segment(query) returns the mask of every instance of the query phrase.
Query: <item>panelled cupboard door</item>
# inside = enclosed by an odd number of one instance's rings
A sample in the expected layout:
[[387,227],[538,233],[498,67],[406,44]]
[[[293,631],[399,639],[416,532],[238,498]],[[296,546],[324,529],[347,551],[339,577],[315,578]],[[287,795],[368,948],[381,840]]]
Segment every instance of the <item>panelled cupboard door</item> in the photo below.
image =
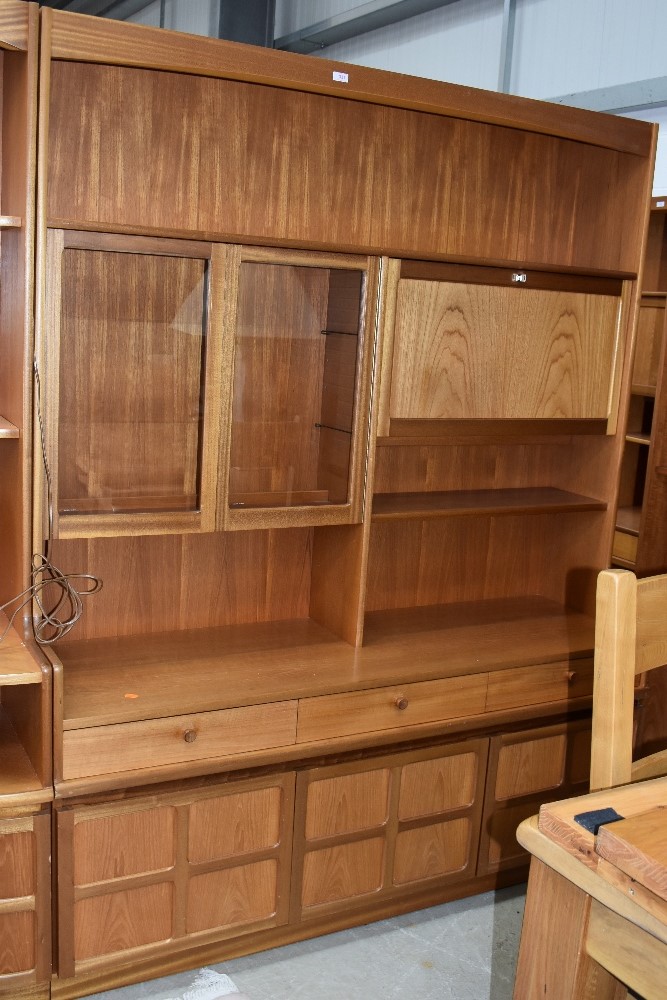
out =
[[156,795],[127,802],[64,808],[58,813],[58,840],[59,974],[62,979],[116,963],[122,955],[136,960],[279,926],[287,921],[294,791],[294,774],[288,774]]
[[292,920],[308,919],[351,908],[367,906],[375,899],[398,896],[463,881],[475,873],[488,741],[479,739],[451,745],[394,754],[368,761],[310,769],[298,775],[292,899]]
[[612,414],[621,366],[619,357],[622,281],[614,279],[516,271],[491,267],[403,261],[395,288],[393,329],[386,331],[385,366],[390,369],[390,387],[383,386],[384,412],[379,419],[383,432],[404,433],[410,421],[430,421],[433,432],[440,420],[608,420]]
[[48,473],[39,466],[40,509],[49,510],[48,482],[50,478],[54,536],[65,537],[214,530],[218,452],[221,366],[220,307],[220,251],[215,245],[191,241],[52,230],[47,235],[46,298],[38,335],[42,417]]
[[590,720],[584,719],[531,730],[494,736],[490,741],[488,776],[485,798],[478,871],[479,876],[525,865],[529,856],[516,840],[516,829],[523,820],[536,813],[542,803],[581,794],[587,790],[590,768]]
[[249,247],[226,247],[224,316],[225,342],[223,405],[225,423],[218,528],[240,529],[360,522],[368,425],[379,267],[374,257]]
[[0,819],[0,997],[15,997],[24,989],[48,981],[51,963],[50,918],[51,901],[50,884],[50,817],[46,812],[35,815],[16,818]]

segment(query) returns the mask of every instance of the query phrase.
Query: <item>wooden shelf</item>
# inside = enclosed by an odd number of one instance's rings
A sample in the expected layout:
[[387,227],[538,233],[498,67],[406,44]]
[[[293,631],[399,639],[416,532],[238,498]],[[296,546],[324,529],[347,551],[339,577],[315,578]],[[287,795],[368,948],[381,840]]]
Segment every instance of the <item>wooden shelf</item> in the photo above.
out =
[[28,792],[38,792],[42,786],[26,752],[19,740],[13,727],[6,714],[0,705],[0,760],[2,764],[0,771],[0,796],[13,796]]
[[655,397],[656,393],[656,386],[647,384],[633,384],[631,387],[631,393],[634,395],[649,397]]
[[631,432],[626,435],[626,441],[629,442],[641,445],[646,445],[646,446],[650,444],[650,434],[646,433],[635,432]]
[[11,422],[0,416],[0,439],[5,438],[19,438],[19,429],[13,424]]
[[[591,655],[595,625],[590,617],[567,610],[557,603],[538,597],[505,599],[368,614],[364,647],[351,647],[311,620],[285,621],[147,635],[60,642],[56,648],[64,669],[64,729],[73,729],[321,695],[465,674]],[[406,679],[406,657],[411,667]]]
[[[38,684],[42,682],[42,673],[40,668],[13,627],[11,627],[0,644],[0,686]],[[8,621],[6,616],[0,611],[0,636],[4,633]]]
[[638,536],[641,513],[641,506],[629,506],[627,507],[619,507],[617,512],[616,525],[617,530],[633,535]]
[[22,225],[22,221],[21,217],[14,216],[0,215],[0,229],[20,229]]
[[487,490],[408,493],[376,494],[373,501],[373,520],[442,517],[468,515],[490,515],[540,513],[554,513],[584,511],[603,511],[607,509],[606,502],[549,487]]

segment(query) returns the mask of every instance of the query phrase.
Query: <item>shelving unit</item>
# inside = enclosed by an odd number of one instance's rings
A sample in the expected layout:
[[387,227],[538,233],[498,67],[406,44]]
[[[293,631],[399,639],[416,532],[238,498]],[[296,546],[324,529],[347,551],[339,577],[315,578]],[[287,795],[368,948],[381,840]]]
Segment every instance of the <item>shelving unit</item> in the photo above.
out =
[[[526,875],[513,830],[542,800],[584,790],[593,672],[595,580],[609,559],[630,382],[629,354],[656,136],[648,124],[354,67],[341,87],[337,64],[50,9],[41,10],[39,94],[26,88],[31,117],[38,106],[39,171],[31,145],[22,168],[24,199],[2,199],[1,252],[25,301],[36,301],[34,348],[30,315],[12,336],[12,378],[0,383],[0,408],[18,434],[0,445],[6,511],[0,542],[8,560],[5,601],[25,587],[32,553],[44,551],[53,494],[51,560],[63,574],[92,574],[104,581],[71,633],[43,651],[17,631],[0,672],[0,727],[10,769],[0,782],[0,807],[18,808],[6,857],[21,854],[28,832],[41,885],[48,887],[51,833],[56,857],[52,995],[63,1000],[506,884]],[[29,970],[22,955],[2,996],[19,987],[48,996],[48,902],[31,888],[31,923],[44,947]],[[637,393],[628,434],[644,442],[652,397]],[[34,355],[49,481],[31,422]],[[18,955],[25,919],[11,929]]]
[[651,214],[647,242],[627,427],[613,553],[613,564],[631,569],[640,576],[667,571],[667,480],[661,470],[667,444],[663,442],[667,408],[667,349],[666,307],[667,303],[667,207],[663,198],[653,198],[651,205]]
[[[29,579],[30,486],[32,463],[32,403],[30,361],[33,346],[34,226],[38,12],[36,4],[2,0],[0,12],[0,414],[0,607],[25,590]],[[52,673],[47,658],[41,654],[29,634],[29,626],[20,615],[0,643],[0,996],[47,1000],[50,994],[51,952],[51,826],[50,803],[52,799]],[[6,632],[7,618],[0,611],[0,636]]]

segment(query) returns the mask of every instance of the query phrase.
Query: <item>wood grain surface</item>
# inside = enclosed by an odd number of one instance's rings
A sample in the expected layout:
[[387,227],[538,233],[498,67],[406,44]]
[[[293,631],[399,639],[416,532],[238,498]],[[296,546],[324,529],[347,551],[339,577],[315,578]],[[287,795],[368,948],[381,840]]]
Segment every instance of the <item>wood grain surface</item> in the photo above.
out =
[[662,899],[667,901],[667,804],[648,812],[601,827],[596,837],[595,850],[601,856]]
[[402,279],[399,285],[390,412],[394,418],[600,418],[608,415],[617,331],[618,304],[609,296]]
[[[370,252],[452,255],[496,262],[516,260],[635,272],[641,221],[631,209],[641,195],[643,161],[615,151],[488,124],[370,104],[361,105],[346,98],[184,74],[60,60],[52,64],[48,219],[90,224],[107,229],[122,225],[165,232],[276,242],[282,240],[313,247],[343,247]],[[429,191],[451,188],[452,196],[434,200]],[[147,163],[148,170],[137,178],[135,163]],[[117,152],[112,159],[102,153],[111,147]],[[227,163],[224,182],[218,164]],[[613,200],[615,213],[603,210]],[[159,154],[164,142],[170,155]]]

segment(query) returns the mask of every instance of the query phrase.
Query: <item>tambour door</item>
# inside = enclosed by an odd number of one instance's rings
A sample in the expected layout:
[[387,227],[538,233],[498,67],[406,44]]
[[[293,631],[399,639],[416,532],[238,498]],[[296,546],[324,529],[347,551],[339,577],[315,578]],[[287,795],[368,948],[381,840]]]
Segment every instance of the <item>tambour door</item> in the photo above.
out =
[[476,860],[488,741],[483,739],[380,757],[374,760],[312,769],[298,775],[292,908],[293,919],[311,919],[338,911],[371,906],[377,900],[459,882],[474,874]]
[[40,408],[45,457],[37,466],[42,495],[37,497],[44,522],[52,511],[52,533],[59,537],[214,530],[219,424],[220,338],[218,331],[219,251],[212,243],[51,230],[47,239],[46,307],[38,327]]
[[59,977],[81,976],[92,970],[117,963],[120,955],[135,961],[281,925],[287,920],[291,851],[294,775],[289,774],[138,798],[129,802],[64,808],[58,814],[58,841]]

